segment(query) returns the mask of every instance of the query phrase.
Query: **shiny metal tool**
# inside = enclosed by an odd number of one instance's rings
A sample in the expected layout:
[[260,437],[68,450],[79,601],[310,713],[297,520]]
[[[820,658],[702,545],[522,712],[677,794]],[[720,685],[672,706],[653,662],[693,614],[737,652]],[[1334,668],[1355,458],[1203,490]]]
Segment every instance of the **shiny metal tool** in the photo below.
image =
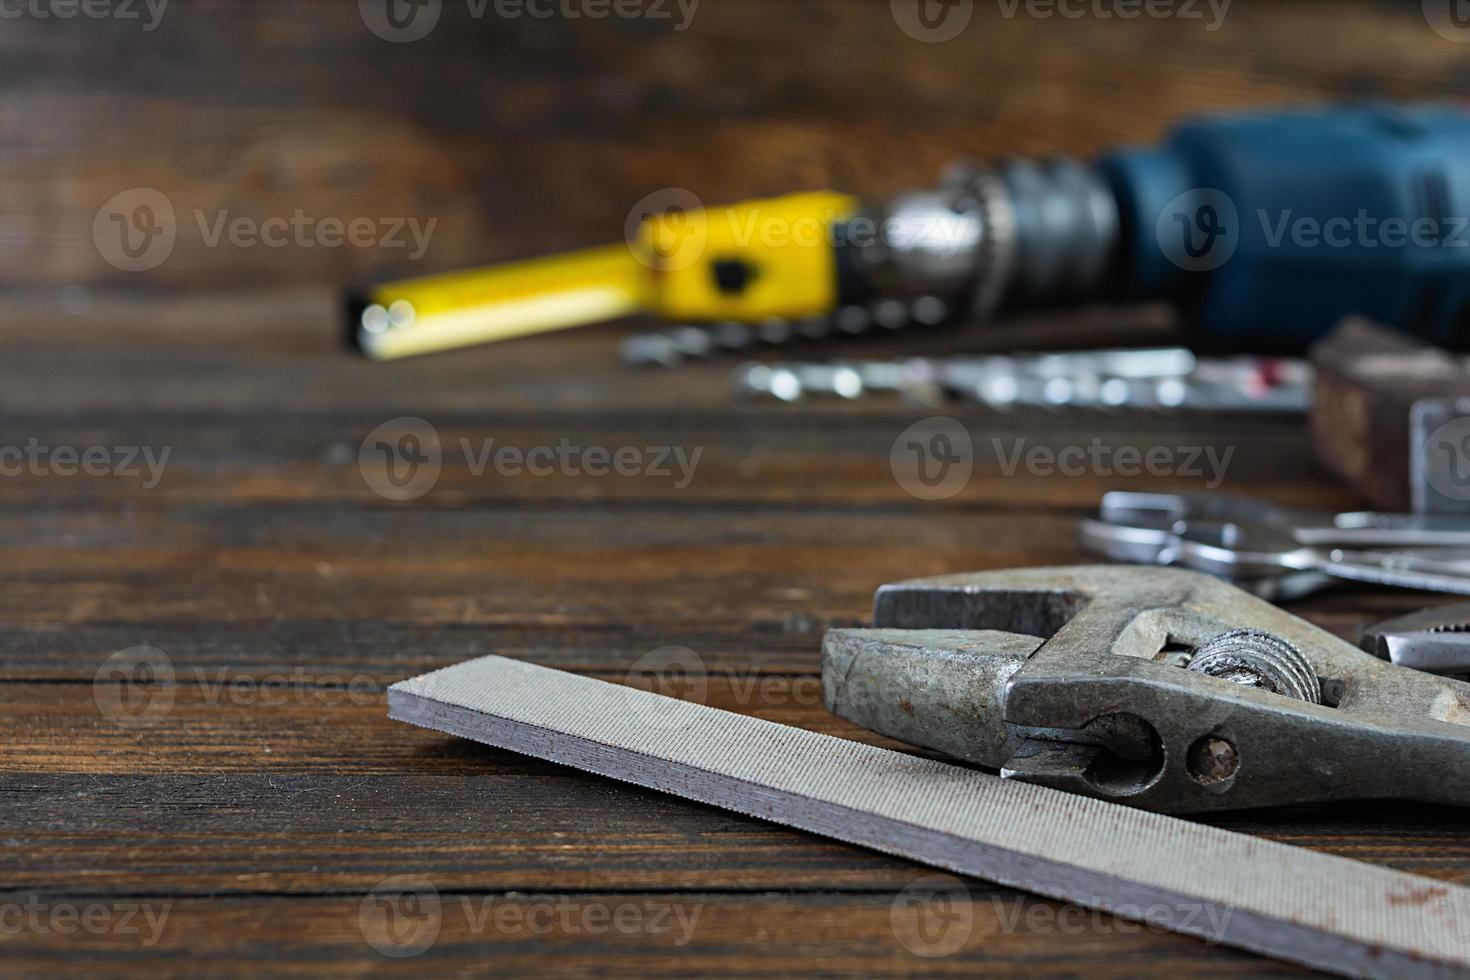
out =
[[1128,349],[838,362],[787,362],[746,364],[733,373],[737,394],[792,402],[813,397],[856,398],[873,394],[897,394],[927,405],[950,400],[972,402],[1003,410],[1017,407],[1162,410],[1185,409],[1237,412],[1305,413],[1311,402],[1311,370],[1302,362],[1263,358],[1200,359],[1182,347]]
[[1453,515],[1431,515],[1367,511],[1335,513],[1282,507],[1254,498],[1215,492],[1152,492],[1114,491],[1103,494],[1099,511],[1100,519],[1112,524],[1167,529],[1180,521],[1205,520],[1271,524],[1289,530],[1296,541],[1305,544],[1371,547],[1470,546],[1470,518]]
[[1433,607],[1378,623],[1365,629],[1360,640],[1362,649],[1397,665],[1431,673],[1455,676],[1470,676],[1470,603],[1463,602]]
[[1365,512],[1330,515],[1284,509],[1263,502],[1223,494],[1114,492],[1104,495],[1099,518],[1082,520],[1078,533],[1083,547],[1111,560],[1186,567],[1227,578],[1265,599],[1284,601],[1310,593],[1340,579],[1459,594],[1470,594],[1470,522],[1458,517]]
[[1443,776],[1470,768],[1470,686],[1378,660],[1312,624],[1211,576],[1178,569],[1077,566],[959,574],[885,585],[875,595],[873,628],[830,630],[823,641],[823,690],[829,711],[874,731],[1000,771],[1002,776],[1166,812],[1194,812],[1349,799],[1403,799],[1470,806],[1470,782]]

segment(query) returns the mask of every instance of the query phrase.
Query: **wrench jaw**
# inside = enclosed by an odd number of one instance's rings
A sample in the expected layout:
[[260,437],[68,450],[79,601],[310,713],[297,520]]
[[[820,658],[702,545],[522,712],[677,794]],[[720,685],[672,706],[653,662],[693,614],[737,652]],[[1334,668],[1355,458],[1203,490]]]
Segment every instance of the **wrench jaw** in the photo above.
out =
[[933,629],[839,629],[829,631],[823,639],[823,695],[827,709],[835,715],[903,742],[941,751],[952,757],[997,769],[1020,747],[1021,737],[1005,723],[1002,701],[1009,680],[1041,644],[1040,638],[996,631]]
[[[834,630],[823,643],[823,683],[828,710],[874,731],[1000,771],[1002,775],[1165,812],[1193,812],[1348,799],[1408,799],[1470,805],[1470,783],[1443,775],[1470,769],[1470,686],[1379,661],[1326,632],[1226,583],[1194,571],[1128,566],[1080,566],[963,574],[882,586],[875,597],[875,630]],[[1228,680],[1186,666],[1205,643],[1242,628],[1270,633],[1317,681],[1300,696],[1322,692],[1322,705]]]

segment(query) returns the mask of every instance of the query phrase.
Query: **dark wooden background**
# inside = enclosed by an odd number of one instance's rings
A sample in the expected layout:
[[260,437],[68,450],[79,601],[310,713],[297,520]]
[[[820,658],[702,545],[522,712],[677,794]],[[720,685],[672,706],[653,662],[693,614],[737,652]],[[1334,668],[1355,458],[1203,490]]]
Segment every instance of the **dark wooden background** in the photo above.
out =
[[[1007,18],[984,1],[960,38],[924,45],[898,31],[886,2],[702,2],[686,32],[663,20],[473,19],[453,0],[427,39],[392,45],[366,31],[354,2],[171,2],[152,32],[133,20],[0,20],[0,445],[169,447],[164,479],[7,475],[0,482],[0,948],[4,969],[28,973],[208,973],[885,974],[1288,974],[1294,970],[1196,941],[1089,918],[1080,930],[1006,925],[1014,894],[973,880],[973,935],[954,956],[915,957],[890,926],[894,899],[924,868],[386,722],[382,687],[417,672],[492,651],[623,682],[645,653],[678,644],[701,658],[710,703],[859,739],[869,736],[827,716],[812,695],[823,628],[861,622],[882,581],[958,570],[1081,561],[1073,526],[1107,487],[1198,487],[1198,480],[1004,476],[990,442],[1234,448],[1226,488],[1303,506],[1357,505],[1313,466],[1303,426],[1287,418],[1241,422],[1193,416],[957,412],[977,438],[977,471],[964,492],[945,502],[916,501],[895,484],[887,458],[896,435],[926,412],[895,402],[793,408],[732,403],[722,363],[649,376],[619,369],[613,328],[380,367],[338,350],[334,288],[388,271],[424,271],[615,239],[633,202],[657,187],[685,186],[711,202],[822,184],[874,195],[925,182],[957,154],[1076,152],[1157,136],[1178,115],[1217,108],[1357,97],[1460,97],[1470,82],[1470,47],[1436,37],[1415,4],[1235,2],[1218,31],[1200,21]],[[403,504],[373,494],[355,462],[371,428],[400,414],[426,417],[447,441],[703,448],[695,479],[474,476],[452,458],[432,492]],[[1424,807],[1364,805],[1229,816],[1216,822],[1281,840],[1450,880],[1470,873],[1463,814]],[[191,215],[438,218],[429,252],[416,264],[390,249],[208,247]],[[155,270],[127,273],[107,264],[92,239],[93,216],[113,194],[138,186],[163,192],[179,219],[173,253]],[[360,915],[372,888],[398,874],[424,875],[442,900],[440,939],[417,958],[384,957],[365,940]],[[464,909],[502,906],[700,910],[687,945],[665,934],[481,928]],[[877,351],[1048,345],[1156,335],[1150,319],[1126,312],[870,346]],[[1429,597],[1346,587],[1296,608],[1342,635]],[[25,907],[168,913],[156,943],[122,927],[65,932],[65,919],[9,928]],[[111,653],[141,644],[166,652],[176,683],[117,685],[102,668]],[[118,694],[161,708],[130,728],[99,706]]]

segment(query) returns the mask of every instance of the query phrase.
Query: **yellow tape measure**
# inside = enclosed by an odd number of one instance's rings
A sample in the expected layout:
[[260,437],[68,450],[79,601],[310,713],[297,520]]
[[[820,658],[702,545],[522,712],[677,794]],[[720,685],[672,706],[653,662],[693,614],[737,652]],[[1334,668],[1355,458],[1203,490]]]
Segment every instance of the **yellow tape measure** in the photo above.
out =
[[605,321],[640,312],[689,321],[742,320],[805,316],[831,311],[837,304],[839,283],[833,230],[857,211],[856,199],[831,192],[812,192],[707,209],[665,212],[642,219],[631,242],[480,269],[383,283],[353,294],[348,303],[349,331],[355,344],[374,359],[388,360]]

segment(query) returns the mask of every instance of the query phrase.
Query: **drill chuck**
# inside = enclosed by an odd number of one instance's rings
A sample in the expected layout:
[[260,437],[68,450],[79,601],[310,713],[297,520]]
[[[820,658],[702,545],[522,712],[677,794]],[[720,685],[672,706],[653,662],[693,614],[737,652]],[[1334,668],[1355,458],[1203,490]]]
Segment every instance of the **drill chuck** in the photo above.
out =
[[873,289],[882,295],[937,296],[958,310],[968,309],[973,317],[988,318],[1006,307],[1034,307],[1090,300],[1104,295],[1119,260],[1120,226],[1116,196],[1099,168],[1069,159],[1016,160],[986,166],[964,163],[952,167],[935,190],[901,194],[880,211],[876,221],[884,233],[862,257]]

